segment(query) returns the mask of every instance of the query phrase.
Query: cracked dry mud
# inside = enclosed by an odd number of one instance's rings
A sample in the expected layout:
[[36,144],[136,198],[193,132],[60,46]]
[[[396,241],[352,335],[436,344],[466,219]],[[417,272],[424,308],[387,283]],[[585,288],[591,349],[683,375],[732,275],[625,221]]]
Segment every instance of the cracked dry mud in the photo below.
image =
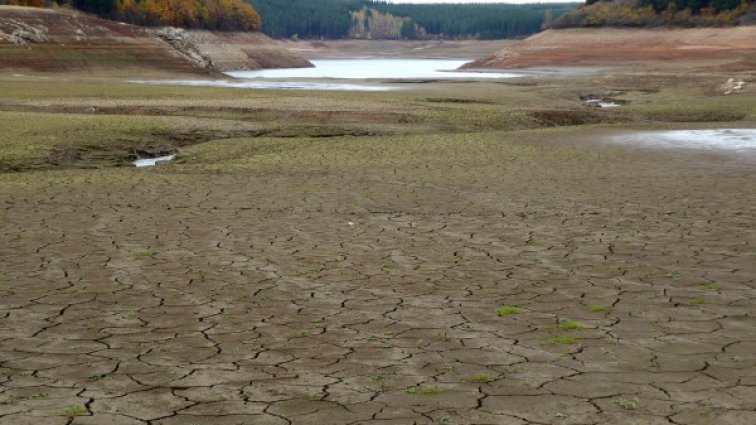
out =
[[204,151],[187,149],[183,161],[151,169],[58,170],[0,174],[0,424],[228,425],[233,424],[616,424],[743,425],[756,423],[756,340],[754,310],[756,275],[756,168],[743,158],[681,151],[654,151],[584,142],[591,129],[567,133],[534,132],[526,143],[500,133],[480,133],[454,142],[411,138],[268,139],[261,142],[284,150],[301,146],[305,153],[266,164],[272,154],[255,147],[256,140],[207,142],[242,149],[216,167],[202,163]]

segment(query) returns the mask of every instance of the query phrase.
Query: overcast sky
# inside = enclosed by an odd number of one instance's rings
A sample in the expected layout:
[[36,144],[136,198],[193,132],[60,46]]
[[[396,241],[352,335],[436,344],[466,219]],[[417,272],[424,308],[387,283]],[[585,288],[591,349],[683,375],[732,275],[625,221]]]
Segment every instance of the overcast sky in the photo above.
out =
[[547,3],[570,2],[570,3],[581,2],[581,0],[504,0],[506,1],[498,0],[387,0],[392,3]]

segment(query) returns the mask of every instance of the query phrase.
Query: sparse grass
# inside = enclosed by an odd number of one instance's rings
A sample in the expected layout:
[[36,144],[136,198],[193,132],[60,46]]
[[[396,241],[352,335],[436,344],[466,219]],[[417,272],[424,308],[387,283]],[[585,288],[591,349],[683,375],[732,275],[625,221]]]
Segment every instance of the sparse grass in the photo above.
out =
[[559,329],[566,330],[580,330],[585,329],[583,325],[575,321],[569,320],[564,320],[560,322],[555,326]]
[[513,315],[518,314],[520,310],[516,307],[512,306],[500,306],[496,311],[497,315],[501,317],[509,316]]
[[437,387],[433,386],[415,386],[417,387],[412,387],[406,390],[407,393],[413,395],[436,395],[440,393],[440,391]]
[[695,298],[697,299],[693,299],[689,302],[693,305],[701,305],[706,304],[706,300],[699,298]]
[[477,374],[472,376],[467,380],[470,382],[482,383],[486,383],[492,381],[492,379],[489,375],[485,374]]
[[1,273],[0,274],[0,283],[7,281],[7,276],[5,274]]
[[377,386],[380,390],[385,390],[390,388],[392,379],[390,375],[384,374],[375,374],[373,375],[369,375],[368,378],[372,385]]
[[43,399],[48,397],[49,395],[48,393],[44,392],[36,392],[29,397],[32,399]]
[[308,271],[311,273],[320,273],[326,270],[327,268],[326,264],[324,263],[318,265],[311,267]]
[[104,377],[104,375],[99,373],[92,373],[87,376],[87,380],[90,381],[98,381]]
[[575,338],[567,336],[562,335],[558,335],[547,339],[547,343],[557,345],[568,345],[575,344],[578,342]]
[[63,411],[61,415],[71,417],[88,415],[89,411],[84,406],[78,405],[73,405],[66,407]]
[[638,400],[633,400],[621,398],[619,398],[614,400],[614,404],[626,410],[637,410],[639,406]]
[[139,250],[141,251],[137,251],[133,254],[137,257],[153,257],[156,253],[155,251],[149,250]]
[[555,419],[564,420],[568,418],[568,415],[562,412],[557,412],[553,415]]
[[446,331],[442,330],[439,330],[436,335],[436,336],[439,341],[446,342],[450,342],[451,340]]
[[609,312],[610,307],[605,305],[598,304],[594,304],[589,306],[589,311],[593,313],[597,313],[604,314]]
[[681,280],[681,275],[677,272],[667,272],[665,275],[667,278],[672,280],[677,281]]
[[716,283],[701,283],[699,286],[701,289],[709,291],[718,291],[722,288]]

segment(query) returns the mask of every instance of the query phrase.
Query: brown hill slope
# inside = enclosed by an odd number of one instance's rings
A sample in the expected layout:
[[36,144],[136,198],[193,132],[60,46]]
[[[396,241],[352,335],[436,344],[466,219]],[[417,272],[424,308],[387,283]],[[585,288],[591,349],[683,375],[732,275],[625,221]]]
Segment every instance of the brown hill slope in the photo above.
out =
[[752,61],[756,56],[756,25],[725,28],[668,29],[625,29],[609,28],[549,30],[535,35],[525,40],[511,44],[490,56],[468,64],[464,68],[516,68],[548,66],[601,65],[650,61],[714,59],[730,59],[741,62],[746,66],[756,66]]
[[139,71],[147,69],[162,71],[188,73],[225,71],[235,69],[251,69],[312,66],[307,59],[286,50],[260,33],[218,33],[207,31],[187,31],[170,28],[156,30],[105,20],[65,9],[44,9],[7,6],[0,6],[0,69],[25,69],[37,71],[59,71],[104,69],[125,72]]

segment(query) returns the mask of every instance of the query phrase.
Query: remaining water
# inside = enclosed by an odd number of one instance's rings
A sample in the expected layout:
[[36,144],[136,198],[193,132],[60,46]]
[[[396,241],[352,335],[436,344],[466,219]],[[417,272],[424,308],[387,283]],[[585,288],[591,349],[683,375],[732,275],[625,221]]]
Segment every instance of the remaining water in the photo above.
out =
[[197,87],[216,87],[237,88],[260,89],[287,90],[315,90],[338,91],[389,91],[398,89],[388,85],[364,84],[354,84],[327,82],[285,81],[246,80],[136,80],[130,82],[143,84],[164,85],[192,86]]
[[[427,80],[448,79],[467,80],[509,78],[519,77],[525,74],[493,72],[456,72],[457,69],[469,60],[449,59],[335,59],[331,60],[313,60],[314,68],[297,68],[226,72],[237,80],[139,80],[130,82],[146,84],[219,87],[288,90],[366,91],[383,91],[398,90],[397,86],[375,82],[370,80],[394,81],[399,80]],[[341,82],[337,80],[349,80],[349,82]]]
[[138,168],[149,167],[154,166],[161,163],[169,162],[175,158],[175,153],[170,155],[162,156],[161,157],[149,158],[138,159],[133,161],[133,165]]
[[712,129],[708,130],[690,130],[656,131],[644,132],[614,136],[612,141],[623,143],[629,143],[654,147],[699,149],[723,151],[748,152],[756,153],[756,129]]
[[314,68],[270,69],[266,70],[229,72],[228,75],[238,78],[286,79],[297,78],[309,79],[316,78],[347,79],[480,79],[511,78],[521,75],[510,73],[466,72],[454,71],[469,61],[456,59],[331,59],[329,60],[313,60]]

